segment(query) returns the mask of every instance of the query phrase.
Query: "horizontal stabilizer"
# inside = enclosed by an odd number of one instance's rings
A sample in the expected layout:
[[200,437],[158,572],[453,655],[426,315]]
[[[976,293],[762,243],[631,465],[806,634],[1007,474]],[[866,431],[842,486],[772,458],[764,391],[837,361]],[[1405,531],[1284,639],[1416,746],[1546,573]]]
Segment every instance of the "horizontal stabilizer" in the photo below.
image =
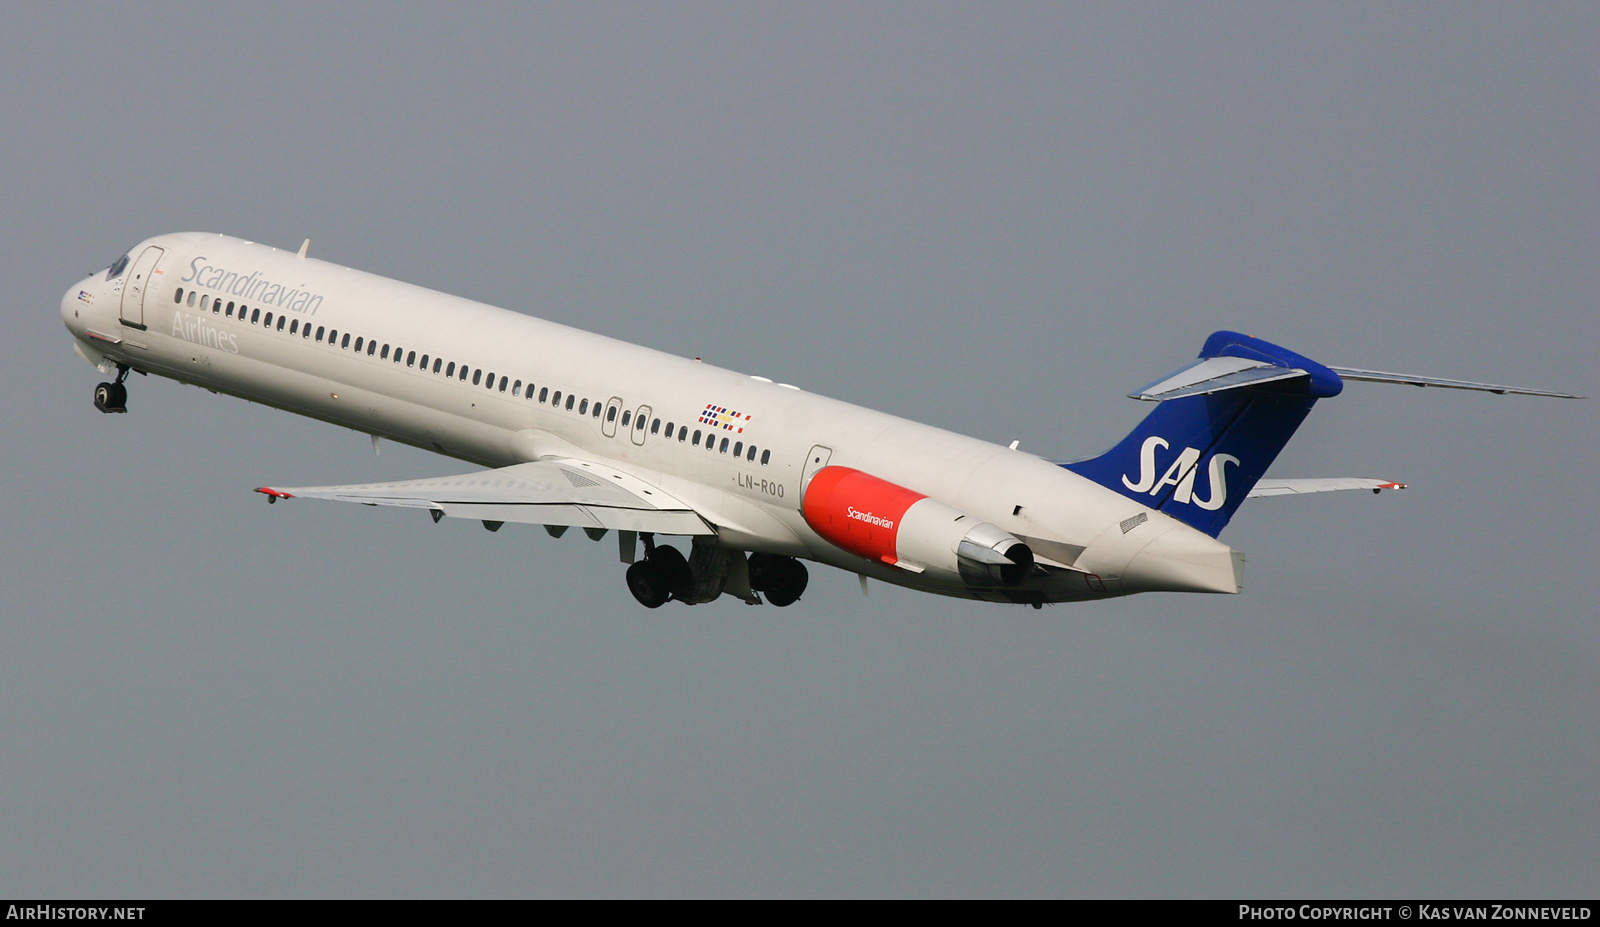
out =
[[1230,356],[1216,356],[1203,359],[1128,395],[1132,398],[1149,401],[1159,401],[1194,395],[1207,395],[1227,390],[1310,376],[1306,369],[1278,365],[1250,358]]
[[1417,386],[1482,391],[1494,393],[1580,399],[1585,397],[1569,393],[1473,382],[1353,368],[1329,366],[1343,380],[1392,383]]
[[492,522],[507,522],[646,532],[670,535],[711,535],[714,530],[689,506],[665,494],[658,487],[608,466],[574,459],[549,459],[497,469],[439,478],[395,482],[313,487],[262,487],[256,490],[274,500],[281,498],[310,498],[374,505],[427,509],[445,516]]
[[1247,498],[1366,489],[1375,493],[1385,490],[1406,489],[1406,484],[1371,478],[1322,478],[1318,479],[1260,479],[1248,494]]

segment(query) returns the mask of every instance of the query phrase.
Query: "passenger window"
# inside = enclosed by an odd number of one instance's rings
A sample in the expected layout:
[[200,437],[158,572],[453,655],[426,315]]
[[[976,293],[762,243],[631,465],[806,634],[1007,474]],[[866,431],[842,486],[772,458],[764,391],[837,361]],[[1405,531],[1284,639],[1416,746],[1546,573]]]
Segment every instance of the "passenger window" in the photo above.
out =
[[223,304],[220,299],[212,300],[212,310],[214,314],[220,314]]
[[[309,339],[312,334],[312,326],[308,323],[302,328],[301,337],[304,339]],[[243,318],[245,307],[241,306],[240,309],[240,317]]]
[[354,351],[359,354],[362,350],[364,345],[364,339],[360,336],[355,339]]
[[209,306],[209,296],[202,296],[200,302],[199,308],[204,312]]
[[188,296],[186,305],[191,308],[195,307],[198,292],[191,290]]
[[299,323],[297,319],[291,322],[289,334],[296,335],[299,333]]
[[562,399],[562,392],[558,389],[553,395],[551,403],[553,407],[559,407]]
[[251,324],[255,324],[259,319],[261,312],[258,308],[252,312]]
[[574,394],[568,394],[565,405],[565,409],[569,411],[573,410],[575,402],[577,398]]
[[449,378],[453,378],[455,373],[456,366],[455,362],[449,362],[448,366],[447,366],[445,375]]
[[459,374],[459,378],[463,383],[467,380],[469,372],[469,368],[463,364],[460,368]]
[[600,403],[594,402],[592,409],[592,416],[598,420],[601,416],[602,407]]
[[436,358],[433,361],[433,365],[432,372],[436,374],[440,372],[443,363],[442,359]]
[[285,323],[289,321],[287,316],[280,315],[276,326],[278,331],[283,331],[285,327]]
[[340,344],[341,349],[349,349],[352,337],[349,333],[345,333]]
[[535,385],[530,382],[527,386],[524,398],[531,401],[534,397],[535,393]]
[[622,416],[621,427],[626,428],[628,427],[631,416],[631,411],[625,411]]
[[742,455],[743,447],[742,441],[735,444],[733,453],[736,458]]
[[227,303],[224,313],[225,317],[232,317],[235,309],[235,303],[231,301]]
[[482,371],[481,370],[475,370],[472,376],[472,381],[473,385],[480,385],[482,377]]
[[694,432],[692,443],[694,447],[699,447],[701,441],[702,433],[699,429]]
[[416,353],[413,349],[408,355],[406,359],[406,367],[412,367],[415,365],[416,357]]
[[617,416],[617,408],[613,406],[607,409],[606,418],[607,422],[615,421]]
[[541,404],[545,403],[549,393],[549,387],[543,387],[539,393],[538,400]]
[[769,463],[770,455],[770,450],[762,450],[760,463],[764,466]]
[[384,344],[381,350],[380,358],[384,360],[388,359],[390,352],[390,347],[388,344]]
[[674,432],[674,423],[669,422],[666,427],[664,438],[671,439]]
[[521,391],[521,385],[522,381],[519,379],[515,381],[511,391],[515,394],[519,394]]
[[319,343],[323,341],[325,331],[325,327],[319,326],[316,332],[315,339]]
[[729,442],[729,438],[723,438],[721,442],[720,449],[720,453],[726,454],[728,449]]
[[651,434],[655,434],[659,433],[661,422],[658,418],[652,421]]
[[268,328],[272,327],[273,313],[269,311],[266,314],[262,324]]
[[678,439],[681,443],[686,441],[689,431],[686,425],[678,431]]
[[756,456],[756,447],[751,444],[746,456],[747,461],[754,461]]
[[403,361],[404,349],[398,346],[394,350],[393,360],[397,365]]
[[506,376],[502,376],[499,382],[498,391],[503,392],[507,390],[508,379]]
[[368,356],[373,356],[377,353],[378,343],[374,340],[369,340],[367,346],[367,352]]
[[175,304],[181,304],[184,296],[184,290],[182,287],[178,287],[175,291]]
[[429,355],[423,354],[420,359],[419,367],[422,371],[426,372],[429,364]]

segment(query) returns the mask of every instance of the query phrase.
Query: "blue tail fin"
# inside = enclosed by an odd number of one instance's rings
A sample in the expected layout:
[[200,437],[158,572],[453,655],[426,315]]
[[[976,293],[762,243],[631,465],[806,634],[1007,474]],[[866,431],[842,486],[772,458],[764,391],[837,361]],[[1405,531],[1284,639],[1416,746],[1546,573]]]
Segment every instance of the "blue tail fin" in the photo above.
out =
[[1235,332],[1219,331],[1206,340],[1199,363],[1147,389],[1143,396],[1170,394],[1125,438],[1102,456],[1062,465],[1067,469],[1171,516],[1215,538],[1300,425],[1318,399],[1336,396],[1344,386],[1338,375],[1323,365],[1273,344]]

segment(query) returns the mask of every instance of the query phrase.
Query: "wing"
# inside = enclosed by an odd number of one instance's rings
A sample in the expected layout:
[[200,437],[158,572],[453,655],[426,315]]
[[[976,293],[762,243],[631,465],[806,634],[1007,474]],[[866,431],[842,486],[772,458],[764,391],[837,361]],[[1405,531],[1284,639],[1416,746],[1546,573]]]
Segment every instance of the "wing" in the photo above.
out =
[[714,535],[711,526],[692,508],[644,480],[602,464],[570,458],[554,458],[449,477],[395,482],[312,487],[257,488],[272,501],[281,498],[310,498],[431,510],[436,520],[443,516],[482,520],[489,524],[508,522],[657,533],[668,535]]
[[1324,478],[1320,479],[1260,479],[1248,494],[1247,498],[1366,489],[1376,492],[1406,488],[1406,484],[1370,478]]

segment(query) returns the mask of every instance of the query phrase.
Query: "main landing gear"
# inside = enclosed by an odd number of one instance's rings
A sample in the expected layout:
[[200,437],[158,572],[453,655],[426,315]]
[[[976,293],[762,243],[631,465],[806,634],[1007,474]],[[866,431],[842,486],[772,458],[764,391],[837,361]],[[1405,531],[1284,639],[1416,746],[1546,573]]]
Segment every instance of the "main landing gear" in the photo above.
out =
[[779,607],[786,607],[799,599],[808,584],[808,572],[803,563],[792,557],[757,552],[749,556],[748,567],[751,587],[756,591],[763,593],[767,602]]
[[692,557],[687,558],[675,547],[655,544],[651,534],[643,534],[645,558],[630,565],[626,573],[627,586],[640,605],[654,609],[674,599],[690,605],[712,601],[727,592],[752,604],[761,604],[755,593],[762,593],[768,603],[784,608],[797,601],[807,585],[808,573],[803,564],[791,557],[763,553],[745,554],[719,547],[712,543],[695,543]]
[[96,408],[103,413],[126,413],[127,392],[124,382],[131,369],[126,365],[118,365],[118,374],[114,382],[101,382],[95,389],[93,402]]

